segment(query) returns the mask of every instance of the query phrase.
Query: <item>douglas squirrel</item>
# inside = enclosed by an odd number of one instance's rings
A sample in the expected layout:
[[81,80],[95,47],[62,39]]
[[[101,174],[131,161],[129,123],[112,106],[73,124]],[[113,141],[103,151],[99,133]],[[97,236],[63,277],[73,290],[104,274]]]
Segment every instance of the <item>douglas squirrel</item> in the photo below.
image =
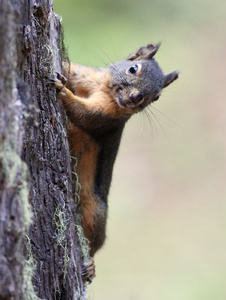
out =
[[[55,85],[58,91],[58,96],[61,100],[65,109],[70,122],[68,135],[71,153],[71,155],[78,159],[77,170],[81,187],[79,208],[82,216],[82,221],[85,237],[90,241],[90,257],[94,256],[95,252],[102,246],[105,240],[105,232],[108,206],[107,199],[111,182],[114,163],[118,150],[123,129],[127,120],[134,114],[141,111],[159,98],[164,88],[178,78],[178,72],[173,72],[165,76],[153,57],[157,52],[159,45],[150,44],[145,47],[141,47],[134,53],[128,56],[125,60],[114,63],[105,68],[92,68],[70,63],[70,67],[64,64],[64,76],[57,74],[57,80],[55,80]],[[91,258],[88,262],[84,264],[82,275],[84,279],[90,282],[95,275],[94,260]]]

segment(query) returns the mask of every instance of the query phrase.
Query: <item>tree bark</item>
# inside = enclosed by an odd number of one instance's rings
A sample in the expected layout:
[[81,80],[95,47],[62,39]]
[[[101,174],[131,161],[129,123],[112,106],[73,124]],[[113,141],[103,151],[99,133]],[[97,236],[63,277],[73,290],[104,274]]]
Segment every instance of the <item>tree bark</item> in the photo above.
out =
[[1,0],[0,5],[0,107],[0,240],[0,299],[85,299],[85,290],[81,275],[82,258],[87,254],[80,249],[84,239],[76,213],[76,200],[72,192],[71,162],[66,131],[66,116],[60,104],[55,95],[55,88],[48,82],[55,76],[55,72],[61,72],[61,26],[58,16],[54,14],[52,0]]
[[29,212],[27,186],[25,175],[27,170],[25,164],[21,159],[23,144],[24,131],[22,114],[23,106],[16,85],[16,55],[15,48],[17,21],[17,13],[12,11],[12,7],[8,1],[0,2],[0,100],[0,196],[0,299],[13,299],[17,297],[22,299],[23,291],[23,273],[24,269],[23,248],[23,236],[31,221],[31,215]]

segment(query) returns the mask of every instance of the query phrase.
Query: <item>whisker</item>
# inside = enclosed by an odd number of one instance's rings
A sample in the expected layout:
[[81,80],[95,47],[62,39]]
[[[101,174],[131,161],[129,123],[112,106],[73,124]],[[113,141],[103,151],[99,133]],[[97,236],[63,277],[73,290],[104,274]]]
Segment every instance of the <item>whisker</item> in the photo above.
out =
[[128,92],[129,90],[128,86],[129,86],[127,79],[119,72],[117,67],[113,65],[111,65],[110,68],[111,69],[113,70],[114,74],[116,74],[117,77],[123,85]]
[[106,68],[109,64],[107,61],[108,60],[106,60],[102,57],[99,55],[97,55],[98,59],[103,63]]
[[107,60],[105,58],[106,63],[107,61],[108,59],[108,66],[110,64],[114,64],[114,62],[107,53],[108,52],[106,52],[101,48],[99,46],[100,51],[104,54],[107,59]]
[[146,120],[148,120],[149,127],[147,127],[151,129],[151,132],[153,137],[153,139],[156,134],[157,130],[157,129],[156,125],[154,121],[150,115],[147,109],[146,109],[143,111],[146,118]]
[[100,50],[104,55],[107,59],[107,60],[103,58],[102,57],[102,61],[107,67],[108,65],[110,69],[113,70],[114,73],[117,77],[123,84],[127,91],[129,91],[128,85],[129,86],[127,79],[123,75],[122,73],[121,75],[116,65],[115,64],[115,63],[109,56],[102,48],[99,48]]
[[164,114],[158,109],[152,105],[151,104],[151,108],[152,108],[163,117],[172,124],[179,128],[184,130],[184,128],[183,128],[175,122],[173,121]]
[[146,115],[145,117],[145,112],[141,112],[141,114],[139,114],[139,119],[138,117],[140,125],[139,128],[141,128],[142,132],[145,132],[145,130],[147,127],[145,125],[145,119]]
[[169,138],[166,132],[166,131],[161,123],[154,113],[151,111],[151,107],[149,107],[151,106],[147,107],[147,111],[153,116],[155,120],[158,124],[162,130],[162,131],[169,141]]

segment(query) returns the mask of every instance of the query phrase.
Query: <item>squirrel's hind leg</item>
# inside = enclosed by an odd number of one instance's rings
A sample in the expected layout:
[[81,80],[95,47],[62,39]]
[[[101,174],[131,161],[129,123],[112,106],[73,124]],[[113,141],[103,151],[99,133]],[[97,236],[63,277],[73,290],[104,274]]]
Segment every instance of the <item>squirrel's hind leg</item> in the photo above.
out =
[[86,281],[90,284],[92,281],[96,276],[95,271],[95,267],[94,260],[91,256],[88,261],[84,262],[82,269],[82,276],[84,281],[86,282]]

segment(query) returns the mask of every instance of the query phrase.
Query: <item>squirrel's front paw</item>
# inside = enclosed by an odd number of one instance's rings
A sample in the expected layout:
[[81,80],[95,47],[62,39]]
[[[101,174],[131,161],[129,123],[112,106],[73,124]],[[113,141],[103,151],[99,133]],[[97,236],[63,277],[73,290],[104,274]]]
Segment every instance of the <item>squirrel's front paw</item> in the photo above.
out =
[[62,74],[56,73],[57,75],[57,79],[54,80],[54,82],[56,89],[58,89],[60,91],[64,88],[67,81],[67,80]]
[[57,79],[64,85],[65,85],[67,81],[66,77],[64,77],[61,73],[60,75],[57,71],[56,73],[57,75]]
[[88,261],[84,262],[82,269],[82,274],[83,280],[88,282],[89,284],[91,283],[93,278],[96,276],[95,273],[95,268],[94,259],[90,257]]

